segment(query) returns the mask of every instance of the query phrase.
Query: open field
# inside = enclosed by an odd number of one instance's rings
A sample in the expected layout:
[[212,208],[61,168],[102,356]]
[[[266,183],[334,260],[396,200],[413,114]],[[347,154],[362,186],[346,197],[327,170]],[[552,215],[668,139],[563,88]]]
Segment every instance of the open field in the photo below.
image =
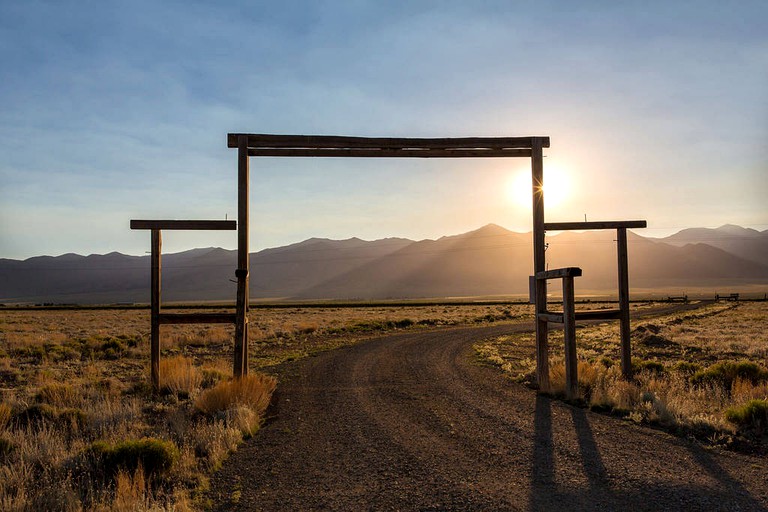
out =
[[[622,381],[619,369],[620,343],[617,323],[582,325],[577,332],[577,344],[580,402],[596,410],[610,411],[639,423],[656,425],[712,443],[746,449],[766,450],[768,391],[768,302],[712,303],[692,311],[644,319],[633,323],[632,337],[633,359],[636,375],[632,382]],[[532,382],[535,370],[534,333],[521,333],[485,341],[475,346],[480,359],[499,367],[514,379],[523,382]],[[562,331],[555,331],[550,335],[551,377],[555,394],[563,394],[565,384]]]
[[[205,507],[198,496],[206,489],[208,476],[241,441],[258,430],[274,381],[259,382],[257,391],[267,398],[258,403],[226,402],[227,396],[238,396],[238,391],[225,388],[231,377],[232,328],[219,326],[164,326],[162,331],[161,396],[153,396],[148,386],[149,311],[136,309],[7,310],[0,310],[0,510],[44,509],[77,510],[191,509]],[[250,311],[251,370],[267,370],[274,365],[352,343],[389,330],[486,323],[530,318],[528,305],[501,305],[483,306],[431,305],[407,307],[258,308]],[[104,469],[126,451],[134,454],[134,461]],[[151,453],[167,462],[149,468]]]
[[[162,327],[161,395],[153,396],[148,386],[149,311],[138,309],[5,310],[0,313],[0,509],[124,510],[204,508],[208,477],[241,442],[258,430],[275,381],[269,377],[258,377],[250,391],[231,389],[232,327],[194,325]],[[715,303],[693,312],[650,319],[634,324],[633,340],[635,355],[646,363],[636,383],[619,382],[614,373],[619,344],[616,324],[585,327],[579,331],[583,401],[596,409],[615,411],[637,422],[678,426],[705,434],[721,445],[744,437],[745,431],[725,418],[728,408],[768,396],[763,380],[732,379],[727,389],[715,382],[693,387],[689,377],[720,361],[749,359],[766,368],[768,357],[765,327],[768,314],[768,303]],[[454,326],[525,323],[532,321],[532,308],[526,304],[459,305],[452,304],[400,305],[364,307],[261,307],[250,312],[250,368],[257,376],[275,366],[397,330],[415,331]],[[482,359],[498,366],[517,380],[529,378],[534,365],[531,334],[522,333],[490,339],[475,346]],[[554,383],[562,365],[556,333],[552,337]],[[633,311],[648,310],[652,303],[632,303]],[[578,307],[600,308],[603,304],[590,303]],[[130,452],[133,459],[119,463]]]

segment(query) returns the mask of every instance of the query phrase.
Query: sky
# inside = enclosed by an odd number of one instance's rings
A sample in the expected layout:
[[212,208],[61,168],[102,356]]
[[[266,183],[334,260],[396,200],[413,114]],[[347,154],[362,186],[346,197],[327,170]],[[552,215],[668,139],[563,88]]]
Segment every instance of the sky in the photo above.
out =
[[[149,233],[129,230],[129,219],[237,219],[236,150],[226,148],[227,132],[410,137],[517,136],[545,135],[552,139],[544,163],[546,217],[548,221],[647,219],[646,236],[664,236],[687,227],[715,227],[728,223],[768,230],[768,1],[593,2],[549,1],[226,1],[0,1],[0,257],[19,259],[40,255],[108,253],[144,254],[149,248]],[[393,236],[420,239],[463,233],[492,222],[518,232],[531,230],[529,159],[297,159],[251,158],[251,250],[284,245],[312,237],[377,239]],[[165,232],[164,253],[209,246],[236,248],[235,232]]]

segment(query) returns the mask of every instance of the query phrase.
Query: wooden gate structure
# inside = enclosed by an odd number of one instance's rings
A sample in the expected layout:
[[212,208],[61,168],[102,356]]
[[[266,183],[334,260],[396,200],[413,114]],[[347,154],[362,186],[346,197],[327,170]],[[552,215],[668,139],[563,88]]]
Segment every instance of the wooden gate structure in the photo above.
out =
[[[537,364],[537,378],[540,389],[549,389],[547,322],[564,322],[567,330],[575,332],[572,320],[573,299],[564,304],[564,314],[547,312],[546,280],[557,277],[570,280],[569,289],[573,291],[572,278],[581,274],[580,269],[545,272],[545,230],[590,229],[616,228],[619,235],[620,310],[611,317],[622,319],[622,339],[628,350],[629,328],[628,284],[626,278],[626,227],[645,227],[645,221],[600,223],[572,223],[544,224],[543,172],[543,148],[548,148],[551,142],[547,136],[511,137],[416,138],[386,138],[310,135],[285,135],[230,133],[227,138],[227,147],[237,149],[238,180],[237,265],[235,273],[237,279],[236,310],[234,315],[226,314],[203,315],[199,314],[162,315],[160,305],[160,230],[165,229],[235,229],[235,221],[132,221],[132,229],[152,229],[152,379],[156,390],[159,385],[159,325],[165,323],[180,323],[235,322],[233,374],[237,379],[248,374],[249,251],[249,217],[250,157],[326,157],[359,158],[501,158],[520,157],[531,158],[533,202],[533,234],[536,314]],[[622,356],[622,365],[628,373],[629,362]],[[575,315],[579,319],[584,314],[580,312]],[[575,362],[575,341],[573,355]],[[575,365],[572,374],[575,379]]]
[[456,138],[386,138],[302,135],[277,135],[230,133],[228,137],[228,147],[238,149],[238,243],[237,294],[234,369],[234,376],[246,375],[247,371],[248,349],[247,337],[248,327],[247,323],[249,272],[249,202],[249,157],[333,157],[356,158],[493,158],[526,157],[532,159],[534,168],[542,166],[542,148],[549,147],[549,137],[478,137]]
[[[539,390],[550,391],[548,331],[550,323],[563,324],[566,379],[566,395],[570,398],[576,398],[578,390],[576,345],[576,320],[620,320],[621,354],[622,375],[628,379],[632,376],[631,360],[627,228],[646,228],[646,220],[626,221],[545,223],[544,214],[544,185],[542,156],[540,152],[532,157],[533,214],[534,292],[536,327],[536,355],[537,365],[536,376]],[[546,248],[545,237],[546,231],[597,230],[615,229],[617,233],[618,281],[619,308],[607,310],[575,311],[574,296],[574,278],[583,275],[580,267],[546,270],[545,254]],[[549,312],[547,305],[547,280],[562,278],[563,290],[563,312]]]
[[150,300],[151,314],[150,349],[150,371],[153,390],[157,392],[160,388],[160,325],[165,324],[222,323],[235,323],[237,315],[229,313],[163,313],[161,305],[162,259],[162,230],[236,230],[236,221],[204,220],[131,220],[130,226],[133,230],[151,230],[151,296]]

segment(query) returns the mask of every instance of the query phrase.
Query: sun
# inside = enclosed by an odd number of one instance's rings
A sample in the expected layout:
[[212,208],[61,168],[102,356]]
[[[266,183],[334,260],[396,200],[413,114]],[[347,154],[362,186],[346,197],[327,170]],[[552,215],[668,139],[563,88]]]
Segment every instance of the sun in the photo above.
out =
[[[560,207],[569,198],[571,186],[569,174],[559,166],[553,165],[545,165],[544,174],[544,203],[547,210]],[[508,181],[506,188],[507,199],[518,207],[530,210],[532,206],[532,178],[530,169],[520,169],[513,174]]]

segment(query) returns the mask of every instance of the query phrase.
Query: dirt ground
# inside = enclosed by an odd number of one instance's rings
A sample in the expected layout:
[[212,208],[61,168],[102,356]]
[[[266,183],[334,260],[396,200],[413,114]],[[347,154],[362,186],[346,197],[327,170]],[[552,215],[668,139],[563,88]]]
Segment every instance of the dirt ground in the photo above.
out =
[[768,510],[768,461],[764,458],[705,448],[699,443],[546,398],[519,384],[512,383],[497,370],[477,363],[472,345],[479,340],[532,328],[523,322],[481,327],[451,328],[393,334],[279,366],[280,386],[270,420],[255,438],[243,445],[212,478],[209,497],[217,510]]

